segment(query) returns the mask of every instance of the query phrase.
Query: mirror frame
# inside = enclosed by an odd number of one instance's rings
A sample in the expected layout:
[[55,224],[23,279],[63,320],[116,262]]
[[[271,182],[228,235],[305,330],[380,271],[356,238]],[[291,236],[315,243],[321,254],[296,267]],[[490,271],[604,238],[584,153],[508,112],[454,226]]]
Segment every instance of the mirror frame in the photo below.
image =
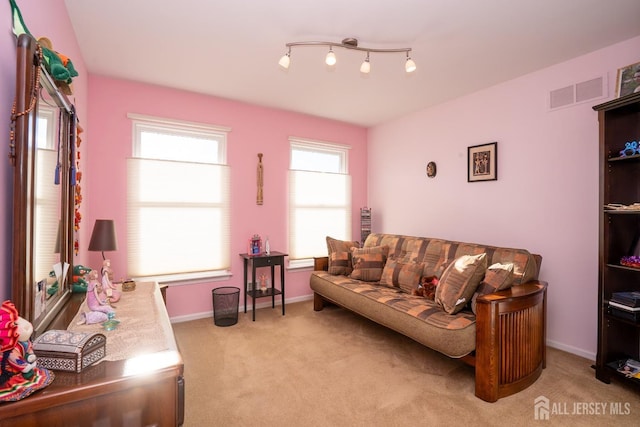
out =
[[[13,223],[12,300],[21,316],[32,323],[34,328],[34,337],[42,333],[54,319],[64,308],[71,296],[69,279],[73,271],[73,218],[74,200],[73,195],[75,183],[71,182],[76,128],[75,109],[63,93],[58,91],[53,80],[44,67],[40,49],[35,39],[26,33],[18,36],[17,49],[16,88],[15,106],[12,115],[12,138],[9,157],[14,168],[13,175]],[[60,245],[60,262],[70,264],[66,278],[59,285],[60,296],[36,318],[35,313],[36,284],[34,258],[35,215],[36,137],[36,122],[39,98],[41,88],[47,91],[62,113],[68,117],[62,122],[68,125],[60,133],[61,137],[59,142],[60,158],[60,225],[59,229]]]

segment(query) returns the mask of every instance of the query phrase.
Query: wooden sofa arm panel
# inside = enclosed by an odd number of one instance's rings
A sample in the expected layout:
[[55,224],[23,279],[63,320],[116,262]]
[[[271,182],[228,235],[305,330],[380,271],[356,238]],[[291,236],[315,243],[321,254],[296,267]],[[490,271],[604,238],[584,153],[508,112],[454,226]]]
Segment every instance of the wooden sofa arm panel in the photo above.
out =
[[476,396],[488,402],[495,402],[500,398],[513,394],[526,388],[536,380],[546,366],[546,295],[547,283],[542,281],[531,281],[521,285],[517,285],[506,290],[482,296],[477,299],[475,372]]
[[328,256],[324,256],[326,257],[314,257],[314,271],[328,271]]

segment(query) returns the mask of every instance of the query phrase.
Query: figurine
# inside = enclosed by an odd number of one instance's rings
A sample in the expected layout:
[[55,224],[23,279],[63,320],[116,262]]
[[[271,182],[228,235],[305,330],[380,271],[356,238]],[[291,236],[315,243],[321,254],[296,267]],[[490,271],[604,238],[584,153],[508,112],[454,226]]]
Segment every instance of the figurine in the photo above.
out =
[[87,296],[86,300],[87,306],[91,311],[96,311],[104,313],[111,313],[116,311],[110,306],[110,298],[104,293],[102,284],[98,280],[98,270],[91,270],[89,274],[89,282],[87,290]]
[[8,365],[16,372],[20,372],[25,379],[31,379],[34,374],[34,369],[36,366],[36,356],[34,352],[30,338],[33,332],[32,324],[22,317],[20,317],[15,321],[16,327],[16,331],[18,335],[18,340],[8,357]]
[[12,302],[6,300],[0,307],[0,349],[1,353],[0,372],[0,401],[16,401],[24,398],[36,391],[49,385],[54,380],[54,374],[46,369],[37,366],[36,358],[30,338],[33,332],[33,325],[25,319],[19,316],[17,310]]
[[101,270],[102,278],[102,287],[103,291],[108,297],[110,302],[115,302],[119,301],[121,295],[119,291],[116,290],[116,286],[111,282],[112,271],[110,265],[110,260],[105,259]]

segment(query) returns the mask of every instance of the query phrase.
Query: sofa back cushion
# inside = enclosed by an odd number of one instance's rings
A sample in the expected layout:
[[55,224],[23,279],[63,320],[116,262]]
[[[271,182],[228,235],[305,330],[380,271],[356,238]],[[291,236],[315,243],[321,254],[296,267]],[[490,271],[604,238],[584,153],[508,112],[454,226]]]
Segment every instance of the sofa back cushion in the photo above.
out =
[[410,261],[406,261],[402,259],[393,258],[389,257],[386,262],[383,269],[380,281],[380,285],[385,285],[391,287],[397,287],[410,294],[417,289],[424,270],[423,264]]
[[423,276],[435,276],[440,277],[448,265],[453,261],[463,255],[476,255],[482,253],[487,253],[487,265],[499,263],[513,263],[514,267],[513,274],[513,284],[518,285],[538,278],[538,267],[534,256],[528,251],[524,249],[504,248],[479,244],[459,242],[433,238],[377,233],[372,233],[367,238],[362,247],[378,246],[385,245],[389,247],[389,257],[412,261],[424,264]]
[[387,259],[388,250],[388,246],[370,246],[366,248],[352,248],[351,251],[352,256],[353,270],[350,275],[350,278],[370,282],[379,282]]

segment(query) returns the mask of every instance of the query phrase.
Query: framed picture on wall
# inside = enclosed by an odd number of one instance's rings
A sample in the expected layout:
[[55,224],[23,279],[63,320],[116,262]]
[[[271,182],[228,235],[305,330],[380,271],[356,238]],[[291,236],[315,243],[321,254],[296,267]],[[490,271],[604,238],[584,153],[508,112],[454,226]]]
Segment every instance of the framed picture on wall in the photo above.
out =
[[638,62],[619,69],[618,70],[616,88],[616,94],[618,98],[632,93],[636,93],[640,92],[640,62]]
[[488,181],[497,180],[497,142],[493,142],[487,144],[477,145],[468,147],[468,182]]

